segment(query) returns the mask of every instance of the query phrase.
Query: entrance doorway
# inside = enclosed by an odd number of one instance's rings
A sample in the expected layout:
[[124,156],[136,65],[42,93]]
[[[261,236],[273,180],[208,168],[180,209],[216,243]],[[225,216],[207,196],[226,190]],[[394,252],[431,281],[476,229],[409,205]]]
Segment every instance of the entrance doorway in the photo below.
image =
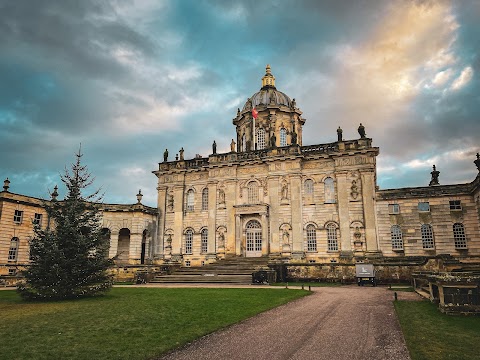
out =
[[262,257],[262,231],[261,224],[255,220],[250,220],[246,225],[246,248],[245,257]]

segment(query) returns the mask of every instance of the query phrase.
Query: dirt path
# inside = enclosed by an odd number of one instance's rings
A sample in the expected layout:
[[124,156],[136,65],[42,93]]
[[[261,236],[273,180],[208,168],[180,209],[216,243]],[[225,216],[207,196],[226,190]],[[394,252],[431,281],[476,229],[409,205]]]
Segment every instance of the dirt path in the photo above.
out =
[[[348,286],[346,287],[334,287],[312,288],[313,294],[304,298],[268,311],[248,320],[200,339],[185,347],[167,355],[161,359],[208,359],[251,360],[322,359],[367,359],[372,360],[399,359],[410,359],[393,306],[393,292],[382,288]],[[416,298],[418,294],[398,292],[399,300]]]

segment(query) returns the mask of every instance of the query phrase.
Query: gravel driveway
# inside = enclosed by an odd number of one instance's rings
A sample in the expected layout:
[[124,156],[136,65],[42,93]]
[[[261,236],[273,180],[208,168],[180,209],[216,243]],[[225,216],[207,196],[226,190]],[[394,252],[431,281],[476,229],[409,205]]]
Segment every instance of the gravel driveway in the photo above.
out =
[[[165,355],[162,359],[220,359],[224,360],[249,359],[263,360],[286,359],[364,359],[372,360],[401,359],[410,359],[400,327],[393,306],[393,292],[382,288],[350,286],[312,288],[312,295],[268,311],[252,318],[202,338],[172,353]],[[416,299],[416,294],[399,292],[399,299]]]

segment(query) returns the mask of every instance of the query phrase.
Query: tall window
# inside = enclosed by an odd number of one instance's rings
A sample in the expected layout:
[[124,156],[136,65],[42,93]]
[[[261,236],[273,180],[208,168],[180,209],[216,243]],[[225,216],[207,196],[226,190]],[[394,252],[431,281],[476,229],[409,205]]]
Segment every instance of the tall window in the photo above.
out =
[[185,253],[188,254],[192,254],[193,244],[193,231],[190,229],[185,232]]
[[191,188],[189,191],[188,189],[186,200],[186,210],[189,211],[194,211],[194,192]]
[[204,188],[202,192],[202,210],[208,210],[208,188]]
[[421,227],[421,232],[423,248],[426,249],[432,249],[434,248],[434,244],[433,231],[432,226],[429,224],[423,224]]
[[13,237],[11,240],[8,255],[8,261],[16,261],[17,259],[18,249],[18,245],[19,241],[18,237]]
[[285,128],[281,128],[280,131],[280,147],[282,147],[287,146],[287,133]]
[[266,145],[265,140],[265,131],[263,128],[259,128],[257,131],[257,149],[259,150],[264,149]]
[[250,204],[254,204],[259,202],[259,190],[258,185],[255,181],[251,181],[247,186],[248,196],[248,201]]
[[314,185],[313,180],[309,179],[306,179],[304,183],[304,187],[305,195],[308,196],[313,196],[314,192]]
[[15,210],[14,215],[14,223],[21,224],[23,219],[23,211],[17,210]]
[[331,177],[327,177],[324,182],[324,189],[325,203],[334,203],[336,202],[335,195],[335,190],[334,181]]
[[42,222],[42,214],[36,213],[34,215],[33,224],[40,226],[41,226]]
[[335,224],[330,224],[328,225],[327,226],[327,247],[328,251],[338,251],[338,243],[337,232],[337,228]]
[[242,137],[241,149],[243,152],[247,151],[247,143],[246,136],[244,133]]
[[392,249],[395,250],[403,250],[403,240],[402,233],[401,229],[399,225],[393,225],[391,228],[391,233]]
[[314,226],[314,225],[309,224],[306,229],[307,237],[307,251],[312,252],[316,252],[317,250],[316,230]]
[[203,229],[201,233],[201,253],[207,253],[208,249],[208,231],[207,229]]
[[455,223],[453,226],[453,231],[455,247],[457,249],[465,249],[467,248],[466,237],[464,227],[464,225],[460,223]]

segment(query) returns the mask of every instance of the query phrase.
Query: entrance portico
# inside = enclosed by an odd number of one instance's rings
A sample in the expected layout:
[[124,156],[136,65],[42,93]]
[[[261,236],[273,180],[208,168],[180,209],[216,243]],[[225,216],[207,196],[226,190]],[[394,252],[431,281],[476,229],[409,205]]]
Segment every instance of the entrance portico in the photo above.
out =
[[246,205],[234,206],[236,212],[235,217],[235,241],[236,247],[235,252],[237,256],[256,257],[267,256],[269,253],[269,233],[268,210],[268,204],[259,204],[257,205]]

